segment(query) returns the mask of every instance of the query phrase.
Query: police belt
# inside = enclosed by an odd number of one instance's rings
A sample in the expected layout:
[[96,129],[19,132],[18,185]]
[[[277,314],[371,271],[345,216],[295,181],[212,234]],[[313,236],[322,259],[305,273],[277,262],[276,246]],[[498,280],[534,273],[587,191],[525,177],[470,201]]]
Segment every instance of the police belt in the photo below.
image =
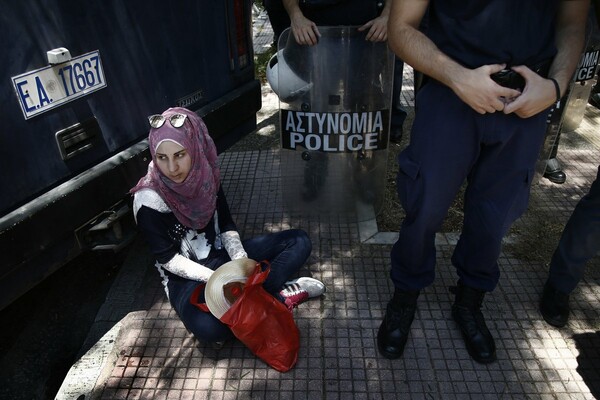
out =
[[[525,86],[525,80],[522,75],[510,69],[504,69],[491,75],[491,79],[501,86],[513,89],[523,90]],[[545,78],[547,77],[550,67],[552,60],[547,60],[532,66],[528,66],[532,71]]]

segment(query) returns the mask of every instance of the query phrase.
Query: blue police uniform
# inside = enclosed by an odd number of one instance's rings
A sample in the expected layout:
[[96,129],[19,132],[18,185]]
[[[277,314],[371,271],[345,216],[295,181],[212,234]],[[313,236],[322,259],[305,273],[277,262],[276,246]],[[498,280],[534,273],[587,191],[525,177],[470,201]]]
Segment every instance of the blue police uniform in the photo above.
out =
[[[376,18],[379,14],[383,5],[383,1],[373,0],[300,0],[298,3],[304,15],[318,25],[328,25],[332,26],[343,25],[361,25],[370,20]],[[281,0],[264,0],[264,5],[267,11],[275,36],[279,37],[282,32],[290,26],[290,20]]]
[[[452,202],[466,178],[468,185],[465,193],[464,226],[452,258],[462,284],[484,291],[493,291],[499,279],[498,257],[501,250],[501,241],[511,224],[526,208],[535,165],[545,134],[547,111],[526,119],[500,112],[481,115],[464,103],[448,87],[430,80],[419,92],[416,99],[416,114],[409,146],[398,156],[399,168],[397,186],[400,199],[406,213],[398,239],[391,252],[392,265],[391,278],[396,288],[403,291],[418,291],[433,282],[436,257],[434,239]],[[473,68],[488,64],[527,65],[533,68],[541,65],[547,68],[556,52],[554,41],[555,17],[559,0],[431,0],[430,5],[427,35],[442,51],[466,67]]]
[[598,173],[588,192],[578,203],[564,229],[557,247],[553,255],[550,265],[548,281],[553,287],[563,293],[568,294],[573,291],[583,276],[586,263],[596,255],[600,249],[600,167]]
[[562,233],[559,243],[551,259],[548,278],[544,286],[539,307],[539,311],[546,322],[557,327],[562,327],[567,324],[570,312],[569,299],[570,294],[576,287],[583,276],[586,263],[595,256],[600,249],[600,166],[596,179],[592,184],[589,191],[577,204]]
[[[375,18],[380,14],[385,2],[380,0],[300,0],[299,5],[305,17],[320,26],[338,26],[342,25],[359,26]],[[397,131],[395,140],[399,142],[402,131],[402,127],[407,115],[401,104],[403,72],[404,62],[396,57],[394,71],[391,124],[392,129]],[[290,26],[290,20],[281,0],[264,0],[264,4],[277,39],[283,31]]]

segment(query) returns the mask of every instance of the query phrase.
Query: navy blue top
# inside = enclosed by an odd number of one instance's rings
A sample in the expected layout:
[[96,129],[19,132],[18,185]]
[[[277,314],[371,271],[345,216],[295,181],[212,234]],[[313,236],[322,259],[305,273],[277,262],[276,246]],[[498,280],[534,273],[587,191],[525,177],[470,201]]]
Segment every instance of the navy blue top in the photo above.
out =
[[377,17],[380,13],[383,5],[381,1],[377,0],[324,0],[320,1],[314,0],[300,0],[299,5],[305,17],[311,20],[320,26],[360,25],[361,25]]
[[554,38],[556,15],[560,0],[430,0],[427,34],[440,50],[464,66],[474,68],[488,64],[527,65],[531,66],[553,58],[556,53]]
[[[194,246],[193,241],[201,235],[205,237],[210,247],[210,253],[206,259],[211,259],[216,250],[215,245],[217,235],[214,224],[214,216],[203,229],[194,230],[181,224],[172,212],[164,213],[155,210],[144,205],[139,210],[137,214],[137,224],[148,243],[151,251],[159,263],[164,264],[173,258],[176,254],[181,253],[182,241],[190,241],[188,248],[193,250]],[[224,232],[237,229],[230,212],[222,187],[220,187],[217,197],[217,203],[218,223],[220,232]],[[188,251],[184,256],[207,267],[206,263],[196,257],[193,251]]]

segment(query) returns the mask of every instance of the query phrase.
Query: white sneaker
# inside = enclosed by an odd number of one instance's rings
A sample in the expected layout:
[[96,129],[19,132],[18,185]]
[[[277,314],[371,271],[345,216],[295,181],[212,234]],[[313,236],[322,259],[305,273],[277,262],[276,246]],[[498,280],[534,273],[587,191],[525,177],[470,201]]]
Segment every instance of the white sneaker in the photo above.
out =
[[289,281],[284,284],[284,289],[279,293],[284,297],[286,306],[287,305],[290,310],[310,298],[321,296],[326,290],[326,289],[323,283],[313,278],[307,277],[303,277]]

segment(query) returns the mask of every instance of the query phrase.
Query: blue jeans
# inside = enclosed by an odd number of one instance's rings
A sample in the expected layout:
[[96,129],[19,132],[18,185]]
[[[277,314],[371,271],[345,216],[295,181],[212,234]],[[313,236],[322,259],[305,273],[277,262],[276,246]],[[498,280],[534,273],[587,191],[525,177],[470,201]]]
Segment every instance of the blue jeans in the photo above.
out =
[[555,288],[564,293],[568,294],[573,291],[583,276],[586,263],[597,254],[600,249],[600,166],[596,178],[592,184],[589,191],[579,202],[576,206],[562,233],[560,240],[551,260],[548,280]]
[[[257,261],[268,260],[271,265],[271,270],[263,286],[266,291],[281,300],[279,293],[285,283],[304,265],[312,250],[312,244],[306,232],[299,230],[288,230],[265,235],[242,241],[249,258]],[[224,324],[210,313],[202,311],[190,303],[190,297],[200,283],[171,275],[168,285],[170,301],[186,328],[198,339],[207,342],[215,342],[227,340],[233,337],[231,330]],[[214,270],[231,259],[224,249],[202,262],[204,265]],[[199,300],[204,301],[203,293]]]

